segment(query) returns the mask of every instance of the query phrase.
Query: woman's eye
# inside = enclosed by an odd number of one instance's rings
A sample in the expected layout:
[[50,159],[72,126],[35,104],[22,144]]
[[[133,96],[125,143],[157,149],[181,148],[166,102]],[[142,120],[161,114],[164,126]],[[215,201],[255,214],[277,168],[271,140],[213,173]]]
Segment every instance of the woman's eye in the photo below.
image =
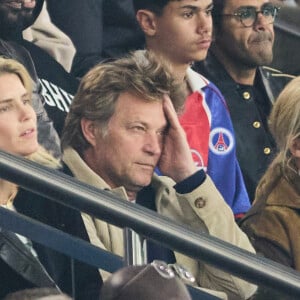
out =
[[30,99],[24,99],[23,102],[23,104],[31,104],[31,103]]

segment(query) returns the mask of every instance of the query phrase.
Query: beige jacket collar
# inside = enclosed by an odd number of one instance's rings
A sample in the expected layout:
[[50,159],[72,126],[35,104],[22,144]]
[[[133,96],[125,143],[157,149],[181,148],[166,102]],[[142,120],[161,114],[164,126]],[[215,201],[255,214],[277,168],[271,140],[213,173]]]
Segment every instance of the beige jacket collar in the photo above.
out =
[[63,155],[63,160],[67,166],[68,166],[75,178],[83,182],[98,188],[107,190],[111,190],[114,194],[119,196],[124,199],[128,200],[126,192],[124,187],[119,187],[112,190],[109,185],[97,174],[91,169],[87,165],[80,156],[73,148],[69,147],[69,148],[65,149]]

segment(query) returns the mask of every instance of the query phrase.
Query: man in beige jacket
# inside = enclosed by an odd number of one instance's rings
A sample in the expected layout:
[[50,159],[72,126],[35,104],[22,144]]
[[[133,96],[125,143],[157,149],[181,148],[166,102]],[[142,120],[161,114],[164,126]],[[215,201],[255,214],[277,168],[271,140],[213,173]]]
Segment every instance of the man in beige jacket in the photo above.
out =
[[[202,231],[206,232],[227,242],[252,252],[254,251],[247,237],[236,225],[231,210],[204,171],[196,169],[184,132],[179,123],[175,108],[179,109],[182,104],[182,89],[174,80],[167,68],[157,61],[150,52],[138,51],[128,57],[97,66],[84,76],[67,118],[62,138],[62,145],[64,153],[64,161],[70,173],[82,181],[102,189],[110,190],[128,201],[136,201],[139,192],[150,185],[154,193],[154,199],[157,212]],[[256,291],[255,286],[224,272],[175,252],[176,261],[190,270],[196,278],[197,286],[217,290],[222,294],[226,293],[229,299],[247,299]],[[122,229],[82,213],[91,243],[119,255],[124,255]],[[156,166],[167,176],[161,177],[153,174]]]

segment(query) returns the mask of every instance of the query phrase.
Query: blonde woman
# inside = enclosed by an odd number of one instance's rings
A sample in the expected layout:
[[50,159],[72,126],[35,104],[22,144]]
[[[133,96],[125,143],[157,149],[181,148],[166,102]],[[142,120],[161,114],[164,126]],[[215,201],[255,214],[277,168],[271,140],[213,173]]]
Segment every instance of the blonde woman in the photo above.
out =
[[[0,144],[0,149],[16,155],[27,156],[42,163],[55,168],[59,168],[59,162],[49,154],[38,144],[37,137],[37,118],[32,106],[32,81],[24,66],[13,60],[4,58],[0,58]],[[15,185],[0,179],[0,204],[10,206],[18,188]]]
[[256,250],[271,259],[300,271],[300,236],[299,232],[300,228],[300,164],[300,76],[290,82],[280,94],[273,108],[270,118],[270,128],[278,146],[279,152],[261,180],[256,191],[256,198],[254,204],[241,223],[242,228],[249,236]]
[[[37,119],[31,104],[32,82],[30,77],[23,65],[13,60],[0,57],[0,149],[15,155],[25,157],[52,168],[59,168],[60,164],[37,143]],[[71,261],[67,257],[28,240],[28,239],[0,228],[0,298],[11,292],[25,288],[40,287],[56,287],[56,283],[64,291],[70,294],[72,290]],[[80,214],[73,210],[57,204],[18,187],[12,183],[0,178],[0,206],[17,211],[51,225],[77,235],[87,240]],[[91,268],[81,263],[75,262],[75,289],[77,293],[76,299],[98,299],[99,289],[102,282],[97,269]],[[66,222],[71,226],[65,226]],[[63,222],[63,218],[68,219]]]

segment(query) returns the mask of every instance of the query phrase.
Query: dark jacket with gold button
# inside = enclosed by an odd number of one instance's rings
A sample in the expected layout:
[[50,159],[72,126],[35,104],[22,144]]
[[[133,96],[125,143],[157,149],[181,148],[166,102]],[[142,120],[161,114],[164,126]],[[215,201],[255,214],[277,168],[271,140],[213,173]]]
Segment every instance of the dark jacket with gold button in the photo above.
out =
[[272,160],[273,154],[276,150],[276,146],[267,126],[267,121],[272,105],[283,88],[291,79],[293,76],[284,74],[279,71],[266,67],[260,67],[258,68],[254,86],[248,86],[240,85],[233,80],[213,54],[209,51],[207,58],[204,62],[198,62],[194,65],[194,69],[205,76],[215,84],[220,89],[226,100],[231,116],[234,128],[237,145],[237,155],[251,203],[253,201],[257,184]]

